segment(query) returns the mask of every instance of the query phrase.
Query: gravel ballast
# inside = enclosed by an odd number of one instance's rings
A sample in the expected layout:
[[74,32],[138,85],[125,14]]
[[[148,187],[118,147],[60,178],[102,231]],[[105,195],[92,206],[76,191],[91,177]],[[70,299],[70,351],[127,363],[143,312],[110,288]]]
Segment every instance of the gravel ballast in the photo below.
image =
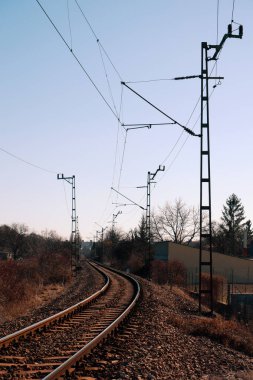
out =
[[181,295],[181,291],[175,290],[150,283],[144,280],[140,280],[142,287],[142,301],[131,318],[127,327],[115,338],[111,339],[105,349],[98,348],[83,364],[82,369],[78,375],[99,379],[134,379],[139,380],[146,379],[150,380],[155,379],[181,380],[196,379],[208,380],[223,379],[253,379],[253,361],[249,356],[217,343],[205,337],[191,336],[178,327],[174,327],[171,321],[178,316],[183,316],[185,320],[196,317],[197,311],[197,305],[190,299]]
[[[253,362],[250,356],[203,336],[193,336],[178,325],[173,323],[173,319],[182,318],[186,323],[197,316],[197,306],[191,299],[184,296],[180,290],[154,284],[139,278],[142,288],[142,294],[140,302],[131,317],[126,327],[113,338],[108,341],[106,346],[96,348],[92,354],[82,363],[78,372],[78,376],[102,380],[125,379],[141,380],[168,379],[189,380],[187,379],[216,380],[225,379],[230,380],[241,379],[248,380],[253,379]],[[6,324],[0,328],[0,332],[4,335],[55,313],[86,297],[101,287],[103,283],[103,278],[88,266],[80,274],[71,287],[58,299],[40,309],[35,310],[28,315]]]

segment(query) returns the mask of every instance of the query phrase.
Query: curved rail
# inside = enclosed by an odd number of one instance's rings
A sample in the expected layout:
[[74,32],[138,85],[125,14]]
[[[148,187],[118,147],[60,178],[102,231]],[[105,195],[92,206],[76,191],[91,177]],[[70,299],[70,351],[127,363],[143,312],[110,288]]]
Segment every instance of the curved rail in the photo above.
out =
[[[9,335],[0,340],[0,347],[10,346],[3,350],[1,355],[2,361],[0,367],[0,377],[4,379],[11,378],[16,373],[17,377],[25,378],[43,378],[44,373],[44,380],[66,378],[79,367],[78,364],[83,359],[99,344],[103,342],[110,336],[114,334],[120,326],[124,323],[136,304],[140,294],[140,285],[134,278],[124,273],[108,267],[101,268],[100,264],[90,264],[106,277],[106,284],[97,292],[91,296],[75,305],[40,322],[36,323],[17,332]],[[30,341],[19,339],[25,335],[30,336],[38,330],[43,332],[43,334]],[[54,345],[48,349],[47,344],[51,345],[54,340]],[[21,340],[20,345],[15,342]],[[9,344],[14,341],[13,345]]]
[[130,304],[119,317],[106,328],[98,335],[77,352],[71,357],[53,371],[50,374],[43,378],[43,380],[54,380],[68,373],[71,368],[77,365],[79,361],[89,354],[96,346],[109,336],[120,326],[130,313],[133,309],[137,302],[140,295],[140,286],[138,282],[131,276],[119,271],[106,267],[106,269],[110,270],[123,276],[128,279],[132,282],[134,286],[135,292],[134,296]]
[[71,316],[75,313],[80,311],[94,301],[107,290],[108,286],[109,288],[110,281],[109,277],[103,271],[91,264],[94,267],[103,275],[106,281],[104,286],[101,289],[84,300],[54,315],[36,323],[17,331],[2,338],[0,338],[0,348],[8,346],[11,342],[17,341],[21,338],[47,328],[55,323],[60,322],[67,318]]

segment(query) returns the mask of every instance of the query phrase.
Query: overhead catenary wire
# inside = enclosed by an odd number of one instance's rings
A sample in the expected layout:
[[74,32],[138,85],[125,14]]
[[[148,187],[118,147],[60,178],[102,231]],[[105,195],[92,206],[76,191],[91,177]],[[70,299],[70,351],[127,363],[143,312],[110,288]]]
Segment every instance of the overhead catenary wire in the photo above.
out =
[[6,154],[19,161],[23,162],[23,163],[33,167],[42,171],[47,172],[53,174],[57,174],[59,171],[58,172],[50,170],[35,164],[20,157],[8,151],[3,148],[0,147],[0,150]]
[[[176,155],[171,162],[164,173],[164,175],[157,181],[157,185],[161,182],[168,172],[178,157],[186,143],[190,136],[188,134],[183,142],[183,143]],[[180,141],[184,134],[182,130],[179,136],[172,148],[163,161],[162,164],[164,164],[171,155]],[[193,116],[200,101],[201,97],[200,95],[186,123],[186,127],[188,125]],[[195,127],[200,118],[200,114],[192,127],[193,131]],[[217,60],[213,66],[210,72],[210,76],[211,75],[217,64]],[[215,87],[214,87],[212,92],[209,96],[209,100],[210,99],[214,91]],[[189,76],[185,78],[189,79]],[[201,77],[199,76],[193,76],[196,77]],[[144,196],[142,199],[143,200]]]
[[119,114],[116,108],[115,101],[113,96],[112,89],[110,84],[108,75],[105,64],[102,53],[100,45],[99,46],[99,50],[104,71],[106,79],[107,84],[110,97],[112,101],[115,112],[117,115],[119,120]]
[[71,25],[70,16],[69,1],[70,0],[67,0],[67,6],[68,22],[69,27],[70,39],[70,43],[71,51],[73,47],[72,32]]
[[[117,159],[119,147],[119,135],[121,128],[121,123],[118,121],[116,137],[115,151],[114,156],[114,160],[112,176],[111,186],[106,200],[104,209],[100,216],[99,221],[101,221],[105,214],[108,208],[110,199],[111,199],[112,193],[112,189],[111,189],[114,185],[117,162]],[[121,92],[119,110],[119,116],[120,118],[123,111],[123,88],[121,88]],[[107,216],[103,219],[106,220],[108,219],[108,216]]]
[[[176,147],[179,143],[184,134],[184,131],[182,131],[176,141],[172,148],[161,163],[162,164],[163,164],[169,159]],[[170,168],[176,159],[183,148],[185,144],[189,137],[189,135],[188,135],[179,151],[176,155],[172,162],[168,167],[161,179],[165,176],[167,172]],[[192,118],[195,111],[200,101],[201,97],[200,95],[186,123],[186,125],[187,127],[189,123]],[[211,68],[210,76],[217,65],[217,60],[214,64],[212,70]],[[200,115],[199,114],[198,118],[194,124],[193,128],[192,128],[193,130],[195,126],[200,117]],[[125,126],[124,123],[123,126]],[[200,76],[195,76],[198,77]]]
[[120,184],[122,175],[123,166],[125,155],[126,146],[127,140],[128,131],[126,130],[124,143],[123,148],[122,157],[121,162],[119,175],[118,184],[117,188],[119,189],[120,188]]
[[70,218],[72,217],[71,214],[69,206],[67,199],[66,189],[64,181],[61,181],[63,185],[64,193],[65,201],[67,212]]
[[234,12],[235,4],[235,0],[233,0],[232,9],[231,19],[231,23],[235,22],[234,21]]
[[219,10],[220,2],[221,1],[217,0],[217,4],[216,19],[216,45],[218,45],[219,31]]
[[[124,82],[121,84],[132,83],[151,82],[155,81],[166,80],[190,79],[195,78],[201,78],[200,74],[195,76],[179,77],[175,78],[171,78],[154,80],[141,81],[129,82]],[[196,135],[193,131],[179,123],[168,115],[167,115],[162,111],[162,113],[166,116],[173,120],[174,123],[184,128],[184,130],[191,134],[192,135],[199,136],[201,135]],[[173,160],[170,166],[170,168],[178,156],[189,137],[188,135],[187,137],[179,151],[176,156]],[[189,122],[193,115],[200,100],[200,96],[192,112],[186,125],[188,125]],[[172,150],[169,155],[173,152],[176,146],[180,140],[183,135],[183,132],[182,132],[173,147]],[[143,97],[136,93],[139,96],[144,100],[146,101],[155,108],[157,109],[157,107],[153,105]],[[217,41],[218,39],[218,14],[217,16]],[[217,62],[215,62],[214,68],[216,69],[216,74],[217,72]],[[127,87],[134,92],[129,86],[125,86]],[[168,156],[165,158],[165,162],[167,160]],[[218,6],[217,8],[217,15],[218,13]],[[193,125],[195,126],[198,120],[197,120],[195,124]],[[158,111],[161,111],[161,110],[158,109]],[[121,125],[124,126],[124,124]],[[215,83],[216,85],[216,80]]]
[[84,73],[98,93],[112,113],[116,118],[119,121],[118,116],[113,109],[102,93],[97,86],[87,71],[82,64],[77,56],[73,51],[68,43],[54,23],[44,8],[41,4],[39,0],[35,0],[49,21],[59,36],[74,58],[81,68]]
[[[172,166],[181,152],[182,150],[189,138],[189,135],[188,135],[183,142],[183,143],[173,159],[169,165],[166,165],[166,169],[164,173],[161,178],[157,181],[156,186],[161,182],[166,175],[169,170]],[[195,127],[197,123],[200,119],[200,115],[201,117],[200,113],[194,124],[192,128],[194,130]],[[209,98],[210,100],[214,92],[215,88],[213,88],[213,89],[210,95],[209,94]],[[175,146],[174,146],[171,151],[169,155],[167,156],[169,157],[174,149],[175,149]],[[165,159],[163,163],[162,161],[162,165],[165,161]],[[181,136],[180,137],[181,139]]]
[[[101,54],[101,57],[106,77],[110,95],[111,98],[113,103],[114,111],[113,109],[107,101],[90,76],[84,67],[81,63],[77,56],[67,42],[56,26],[38,0],[36,0],[36,1],[58,34],[61,38],[64,43],[67,47],[78,63],[90,81],[104,101],[114,115],[117,119],[118,123],[122,123],[120,121],[120,116],[117,111],[116,108],[115,101],[114,101],[109,81],[108,76],[103,58]],[[77,1],[75,1],[84,18],[89,26],[89,27],[93,34],[99,44],[100,52],[101,53],[101,49],[103,50],[120,79],[122,79],[118,71],[115,67],[110,58],[108,54],[105,50],[101,43],[99,43],[99,40],[97,36],[79,4]],[[108,203],[111,196],[111,192],[110,190],[106,204],[107,203]],[[69,20],[69,26],[71,29],[70,21],[70,17]],[[122,102],[122,94],[121,96],[121,104]],[[68,10],[69,12],[69,7]],[[72,39],[71,42],[72,44]],[[114,173],[113,176],[114,178]]]
[[[188,134],[185,139],[182,145],[174,158],[167,168],[167,169],[162,177],[158,180],[157,184],[164,178],[168,171],[172,166],[181,152],[186,143],[190,136]],[[168,155],[165,158],[162,163],[163,165],[171,155],[175,149],[182,137],[183,137],[184,133],[183,132],[185,131],[182,131],[179,136]],[[186,126],[187,126],[192,118],[195,111],[200,101],[201,97],[200,95],[187,121]],[[200,116],[200,114],[194,124],[192,129],[194,129],[198,121],[199,121]],[[217,64],[217,62],[215,62],[212,69],[211,70],[210,75],[211,75]],[[197,77],[199,78],[201,76],[189,76],[185,77],[179,77],[189,79],[193,77]],[[212,92],[209,97],[210,99],[214,91],[215,87],[214,87]]]
[[[181,152],[182,150],[189,138],[189,134],[185,139],[181,147],[174,158],[170,164],[166,166],[166,169],[162,177],[158,180],[157,184],[161,181],[162,181],[173,164]],[[182,137],[183,136],[183,132],[182,132],[175,143],[170,151],[162,162],[163,165],[171,155],[175,149]],[[188,125],[200,101],[201,97],[202,96],[199,96],[195,106],[186,124],[186,126]],[[218,34],[219,6],[219,0],[217,0],[217,25],[216,29],[217,35],[217,42],[218,40]],[[215,68],[217,74],[217,64],[221,51],[218,54],[217,59],[214,63],[214,64],[210,72],[210,76],[213,72]],[[196,125],[200,118],[200,113],[192,128],[190,129],[194,130]],[[215,84],[211,93],[209,96],[209,100],[212,96],[214,91],[217,86],[217,84]]]
[[[110,216],[111,212],[107,211],[109,207],[109,202],[112,196],[112,190],[111,188],[114,187],[115,177],[116,172],[117,160],[119,148],[119,137],[120,131],[122,131],[124,140],[125,142],[125,129],[121,128],[122,124],[118,121],[116,137],[116,141],[114,157],[114,161],[112,177],[111,186],[108,193],[107,199],[106,200],[104,209],[99,218],[99,220],[103,225]],[[119,109],[119,117],[122,118],[123,116],[123,109],[124,111],[123,104],[123,95],[124,89],[121,85],[121,91]],[[123,149],[124,151],[125,144],[124,142]],[[121,168],[123,164],[121,161],[121,162]],[[121,159],[122,160],[123,155],[122,154]],[[118,193],[117,196],[118,198]]]
[[164,78],[152,79],[146,80],[130,81],[126,81],[123,83],[130,84],[149,83],[152,82],[169,81],[179,80],[184,79],[192,79],[201,78],[201,76],[199,75],[190,75],[188,76],[182,76],[178,77]]
[[77,0],[75,0],[75,2],[83,18],[87,24],[98,45],[98,47],[105,75],[109,93],[115,112],[118,116],[119,118],[119,113],[116,108],[115,102],[112,90],[109,79],[108,73],[106,69],[106,65],[103,56],[103,51],[116,73],[119,77],[120,80],[122,80],[120,75],[118,71],[103,46],[100,42],[100,40],[94,30],[94,29],[88,19],[80,5]]
[[[172,148],[161,163],[162,164],[164,164],[171,155],[175,149],[179,142],[183,136],[183,131],[182,131]],[[202,96],[199,96],[197,101],[186,123],[186,127],[189,124],[200,101],[201,97]],[[213,66],[211,70],[210,75],[211,75],[217,64],[217,61],[216,61]],[[200,117],[200,113],[192,128],[190,128],[194,130],[196,124]],[[210,98],[213,92],[212,90],[212,92],[209,98]],[[187,141],[189,137],[188,135],[188,138],[185,140]],[[169,168],[165,171],[166,173],[168,169],[170,169]],[[165,172],[164,174],[163,177],[165,176]],[[215,88],[216,86],[212,87]]]
[[[176,142],[169,153],[165,158],[162,163],[166,162],[173,152],[181,139],[184,131],[182,131],[178,138]],[[200,101],[200,95],[187,121],[186,126],[188,125]],[[178,156],[182,150],[185,144],[189,137],[189,135],[188,135],[180,149],[177,153],[176,156],[171,163],[168,169],[172,166]],[[199,78],[202,76],[198,75],[193,75],[195,76],[189,76],[172,78],[171,80],[186,79]],[[125,143],[122,157],[122,161],[118,186],[118,190],[120,186],[123,162],[124,159]],[[215,67],[216,69],[217,62],[215,62],[210,74],[211,75],[214,69]],[[199,116],[198,118],[194,125],[194,127],[199,119]],[[177,122],[173,120],[173,124]],[[121,125],[125,128],[124,124]],[[187,128],[187,132],[188,130],[193,132]],[[165,172],[164,175],[162,178],[165,176]],[[126,129],[127,133],[128,129]]]
[[80,5],[77,0],[75,0],[75,2],[82,15],[84,19],[88,25],[93,35],[96,40],[96,41],[100,47],[103,51],[113,68],[118,76],[120,80],[121,82],[122,80],[122,78],[119,72],[116,68],[107,52],[101,43],[100,40],[95,32],[93,26],[92,28],[91,24],[88,19]]
[[155,79],[144,80],[132,81],[125,81],[126,84],[131,84],[146,83],[154,82],[167,81],[171,81],[175,79],[173,78],[159,78]]
[[[217,0],[216,18],[216,45],[218,45],[219,37],[219,10],[220,2],[221,1]],[[218,68],[218,61],[216,61],[215,72],[215,76],[217,76]],[[214,85],[216,88],[217,84],[216,80],[215,78],[215,83]]]
[[[111,187],[115,186],[114,185],[114,182],[116,170],[117,160],[118,151],[119,141],[119,133],[121,129],[121,125],[122,126],[120,122],[118,122],[117,135],[116,139],[116,143],[114,159],[114,163],[112,180]],[[121,88],[120,105],[119,111],[119,115],[120,117],[123,109],[123,88]],[[124,139],[123,151],[123,157],[124,153],[126,141]],[[121,168],[123,164],[124,163],[121,163]],[[122,169],[121,170],[122,172]]]

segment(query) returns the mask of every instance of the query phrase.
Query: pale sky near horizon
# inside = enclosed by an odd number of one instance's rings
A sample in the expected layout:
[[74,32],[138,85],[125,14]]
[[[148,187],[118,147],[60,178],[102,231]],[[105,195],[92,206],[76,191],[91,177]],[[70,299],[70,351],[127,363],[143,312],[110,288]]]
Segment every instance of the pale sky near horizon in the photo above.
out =
[[[145,208],[147,190],[135,188],[146,185],[148,171],[155,172],[159,165],[165,165],[167,171],[156,175],[157,184],[152,190],[151,206],[153,210],[180,197],[188,206],[199,206],[199,138],[188,136],[178,125],[166,125],[128,131],[126,142],[124,130],[75,60],[35,0],[0,0],[0,39],[1,43],[0,82],[1,141],[0,145],[1,175],[1,224],[24,223],[33,231],[54,230],[63,237],[69,237],[71,229],[71,185],[57,180],[57,173],[76,177],[77,207],[80,232],[84,240],[92,239],[96,231],[101,229],[95,222],[104,227],[109,226],[114,212],[123,211],[116,219],[118,227],[125,231],[137,226],[142,214],[141,209],[135,206],[117,207],[112,203],[129,203],[110,189],[111,185]],[[131,0],[125,1],[77,0],[103,48],[99,47],[95,37],[78,8],[75,0],[40,0],[42,4],[114,112],[118,113],[121,105],[120,120],[124,123],[160,123],[168,120],[121,85],[120,81],[148,81],[129,85],[185,126],[200,96],[200,79],[176,81],[149,81],[153,79],[167,79],[175,77],[200,74],[201,41],[215,45],[217,37],[217,0]],[[253,15],[253,0],[219,0],[218,29],[218,43],[226,31],[231,19],[234,2],[233,20],[244,27],[243,39],[228,39],[221,53],[216,72],[226,78],[215,89],[210,100],[212,203],[213,219],[219,221],[223,204],[233,192],[241,199],[247,219],[253,220],[251,157],[253,138],[251,114],[252,109]],[[186,126],[200,132],[200,103]],[[23,159],[46,170],[42,170],[17,159],[5,152]],[[210,83],[210,92],[214,83]]]

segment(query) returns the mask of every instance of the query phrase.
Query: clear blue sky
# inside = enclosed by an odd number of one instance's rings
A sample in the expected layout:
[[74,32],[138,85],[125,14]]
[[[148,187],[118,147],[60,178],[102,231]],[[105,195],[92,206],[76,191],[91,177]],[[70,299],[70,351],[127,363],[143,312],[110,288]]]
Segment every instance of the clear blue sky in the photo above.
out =
[[[1,224],[24,223],[37,233],[48,228],[67,238],[70,233],[71,186],[66,183],[64,192],[63,181],[57,181],[56,173],[76,176],[77,210],[81,235],[86,240],[93,237],[98,227],[94,222],[106,227],[114,214],[121,209],[116,225],[126,231],[136,226],[141,217],[141,209],[132,206],[117,208],[111,202],[126,202],[110,190],[111,185],[145,207],[145,189],[135,189],[136,186],[146,185],[147,171],[154,172],[162,162],[166,167],[166,173],[157,175],[158,183],[152,191],[152,209],[181,197],[190,207],[199,205],[199,139],[190,136],[179,153],[187,135],[184,133],[172,154],[165,160],[182,132],[178,126],[160,126],[128,132],[123,164],[121,169],[125,132],[85,75],[43,13],[35,0],[0,0],[0,36],[1,46],[0,75],[1,148],[49,171],[44,171],[26,164],[0,150],[1,170]],[[217,0],[150,0],[126,1],[78,0],[80,5],[104,48],[124,81],[134,81],[200,74],[201,41],[216,44],[217,32]],[[252,116],[253,0],[237,0],[234,4],[234,20],[244,26],[243,40],[235,39],[227,40],[218,63],[218,74],[225,77],[221,86],[217,86],[210,100],[211,162],[213,218],[219,221],[222,207],[227,197],[234,192],[242,200],[247,218],[253,220],[252,181]],[[80,12],[74,0],[40,0],[68,43],[72,45],[73,50],[108,102],[113,107],[104,70],[104,63],[117,110],[120,104],[121,94],[120,80],[105,54],[101,54],[95,38]],[[195,79],[186,81],[166,81],[131,84],[133,88],[181,123],[185,125],[200,95],[200,80]],[[121,121],[125,123],[167,122],[165,118],[124,88],[122,99]],[[233,0],[219,0],[218,37],[219,42],[231,20]],[[200,108],[199,104],[188,126],[198,132],[200,128],[199,118]],[[69,4],[70,34],[67,6]]]

